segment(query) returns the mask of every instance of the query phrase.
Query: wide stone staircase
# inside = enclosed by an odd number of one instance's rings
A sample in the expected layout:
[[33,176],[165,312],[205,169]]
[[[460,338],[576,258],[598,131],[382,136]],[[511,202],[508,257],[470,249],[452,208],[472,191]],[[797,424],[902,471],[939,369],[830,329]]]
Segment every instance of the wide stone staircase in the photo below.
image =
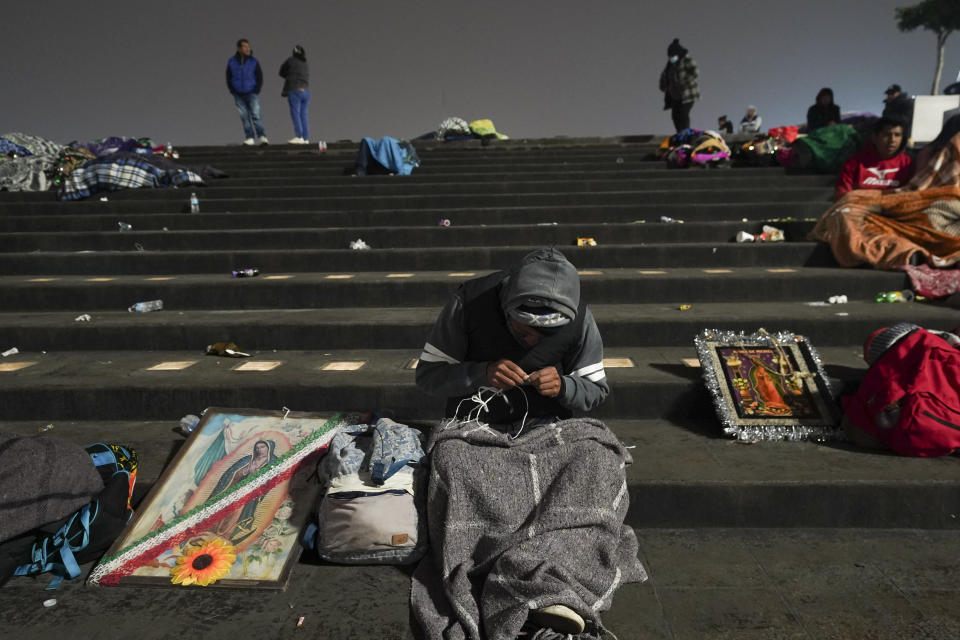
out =
[[[942,330],[960,325],[956,310],[933,304],[877,304],[875,293],[909,286],[904,273],[837,268],[827,248],[804,239],[831,199],[832,177],[786,173],[783,169],[671,170],[650,159],[656,140],[611,138],[417,144],[422,166],[411,176],[349,177],[356,146],[332,144],[326,152],[287,146],[255,148],[195,147],[180,149],[183,164],[216,166],[230,176],[196,189],[201,213],[188,213],[189,189],[139,190],[102,194],[81,202],[57,202],[51,194],[0,194],[0,352],[16,346],[20,353],[0,359],[0,429],[65,437],[81,443],[105,438],[131,443],[144,457],[137,493],[142,496],[183,441],[173,430],[181,416],[212,406],[304,411],[389,410],[400,420],[428,427],[441,417],[442,401],[416,389],[413,369],[427,333],[447,296],[465,279],[504,267],[535,247],[558,246],[580,270],[583,296],[593,310],[604,340],[611,394],[597,412],[632,450],[630,524],[642,531],[675,528],[826,527],[956,529],[960,510],[960,469],[955,458],[920,460],[859,451],[840,443],[761,443],[748,446],[724,439],[698,370],[683,360],[696,357],[692,338],[702,329],[793,331],[805,335],[817,347],[837,390],[850,392],[864,373],[861,342],[875,329],[903,320]],[[739,230],[757,234],[766,222],[786,231],[785,243],[739,244],[732,240]],[[230,340],[253,358],[232,359],[204,356],[207,344]],[[134,302],[163,299],[162,312],[129,313]],[[847,305],[810,305],[839,293],[849,297]],[[231,269],[258,267],[259,277],[233,278]],[[594,237],[597,247],[577,247],[577,237]],[[357,238],[371,246],[363,251],[348,247]]]

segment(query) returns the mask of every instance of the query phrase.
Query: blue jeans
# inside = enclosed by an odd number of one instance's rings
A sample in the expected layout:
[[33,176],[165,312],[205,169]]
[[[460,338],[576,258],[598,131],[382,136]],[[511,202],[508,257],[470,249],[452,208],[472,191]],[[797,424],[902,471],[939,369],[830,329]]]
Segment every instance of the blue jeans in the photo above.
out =
[[257,94],[251,93],[247,94],[234,94],[235,102],[242,122],[245,138],[265,137],[265,133],[261,117],[261,110]]
[[304,140],[309,140],[309,132],[308,109],[311,97],[311,93],[308,89],[291,91],[288,95],[289,106],[295,134],[295,136]]

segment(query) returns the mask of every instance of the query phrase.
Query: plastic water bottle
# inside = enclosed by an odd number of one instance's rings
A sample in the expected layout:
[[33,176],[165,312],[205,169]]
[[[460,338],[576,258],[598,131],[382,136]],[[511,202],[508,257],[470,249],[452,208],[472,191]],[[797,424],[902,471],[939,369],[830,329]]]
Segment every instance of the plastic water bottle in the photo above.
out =
[[199,200],[195,192],[191,192],[189,203],[190,205],[190,213],[195,214],[199,213],[200,209]]
[[144,313],[163,309],[163,300],[153,300],[149,301],[138,302],[128,308],[128,312],[133,312]]
[[915,294],[909,288],[901,291],[897,291],[881,292],[877,294],[876,302],[881,303],[888,303],[911,302],[915,299]]
[[123,222],[118,222],[119,230],[121,232],[129,231],[133,229],[133,225]]
[[194,431],[200,420],[198,416],[191,414],[181,417],[179,427],[182,434],[188,435]]
[[165,156],[168,157],[172,157],[173,155],[173,148],[171,142],[168,141],[165,146]]

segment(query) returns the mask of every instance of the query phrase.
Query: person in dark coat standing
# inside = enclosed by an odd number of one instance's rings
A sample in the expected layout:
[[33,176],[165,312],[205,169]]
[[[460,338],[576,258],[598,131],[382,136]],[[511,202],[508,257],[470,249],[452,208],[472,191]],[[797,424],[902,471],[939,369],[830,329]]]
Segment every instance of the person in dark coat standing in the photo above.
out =
[[690,112],[694,103],[700,96],[698,86],[699,71],[696,62],[688,56],[688,50],[681,45],[678,39],[674,39],[668,47],[668,62],[660,76],[659,85],[660,90],[664,92],[664,110],[671,110],[671,115],[676,131],[681,131],[690,127]]
[[309,127],[308,112],[311,95],[309,88],[309,70],[303,46],[295,45],[292,54],[282,65],[278,74],[285,79],[281,95],[288,99],[295,137],[289,140],[289,144],[309,144]]
[[261,117],[261,111],[258,96],[262,87],[262,73],[258,60],[253,57],[249,42],[245,39],[239,39],[237,43],[237,53],[228,60],[226,71],[226,81],[228,89],[234,98],[236,106],[241,118],[245,136],[243,145],[255,145],[255,135],[263,146],[268,144]]
[[840,123],[840,111],[839,106],[834,103],[834,95],[832,89],[825,87],[820,90],[817,94],[815,104],[808,109],[807,116],[807,126],[808,132],[827,126],[835,125]]

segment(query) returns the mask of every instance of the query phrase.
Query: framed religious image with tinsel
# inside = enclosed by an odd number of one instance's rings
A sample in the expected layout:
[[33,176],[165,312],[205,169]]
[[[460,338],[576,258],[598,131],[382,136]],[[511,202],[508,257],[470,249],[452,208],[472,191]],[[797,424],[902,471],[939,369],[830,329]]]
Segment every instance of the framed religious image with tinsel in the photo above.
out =
[[283,589],[300,551],[299,533],[315,503],[318,485],[308,479],[339,425],[346,423],[339,415],[329,416],[302,413],[210,408],[145,498],[134,517],[89,576],[89,583],[103,585],[231,587]]
[[818,354],[806,338],[787,332],[770,333],[763,329],[751,334],[707,329],[694,338],[706,386],[711,395],[725,434],[741,440],[826,440],[836,438],[839,413],[833,393]]

